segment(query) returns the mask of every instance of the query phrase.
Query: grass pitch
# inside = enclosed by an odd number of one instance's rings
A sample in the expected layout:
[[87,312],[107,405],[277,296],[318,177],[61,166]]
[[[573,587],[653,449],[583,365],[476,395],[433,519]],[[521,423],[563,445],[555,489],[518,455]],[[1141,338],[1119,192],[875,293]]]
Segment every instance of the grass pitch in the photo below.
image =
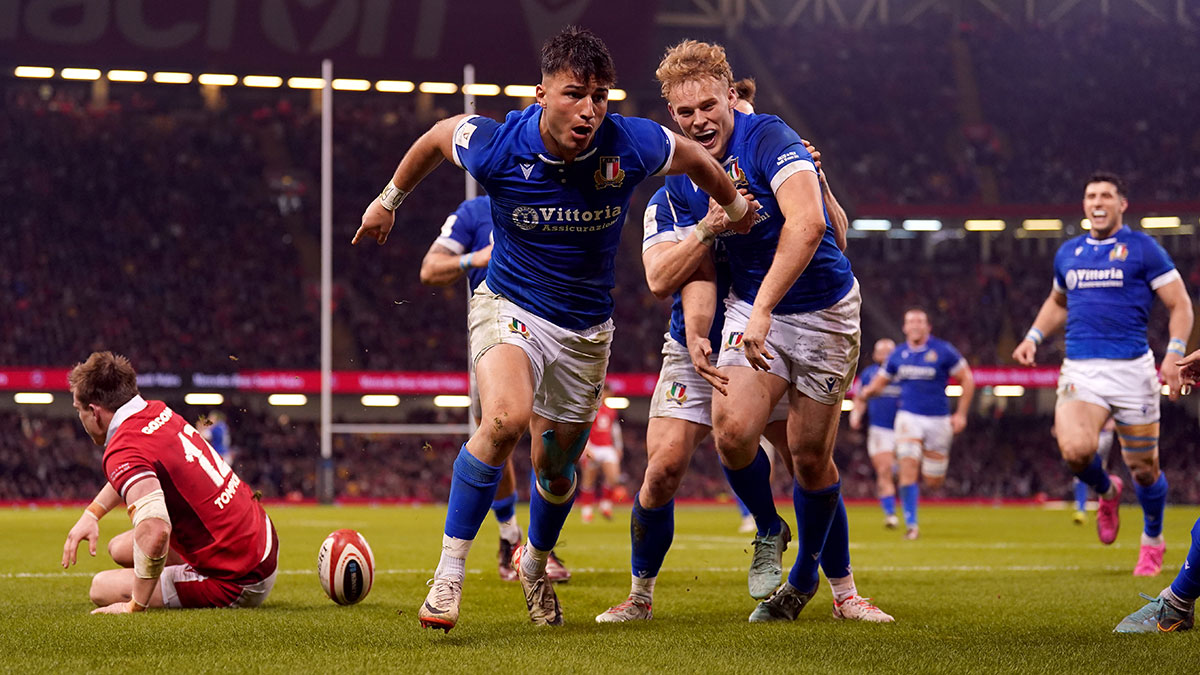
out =
[[[91,672],[135,669],[144,672],[782,672],[1196,672],[1200,667],[1200,631],[1173,635],[1123,636],[1110,633],[1118,621],[1143,603],[1136,593],[1155,594],[1172,580],[1185,554],[1197,508],[1170,508],[1166,516],[1167,568],[1157,580],[1132,578],[1142,514],[1134,508],[1124,509],[1122,534],[1114,546],[1100,546],[1091,520],[1085,528],[1071,524],[1069,512],[1020,507],[922,507],[922,540],[906,543],[898,532],[884,530],[876,507],[850,507],[852,554],[859,591],[898,619],[891,625],[852,624],[831,619],[828,585],[794,624],[750,625],[746,620],[755,604],[745,592],[750,537],[736,533],[737,515],[733,507],[691,506],[678,508],[676,540],[658,582],[652,622],[598,626],[593,616],[626,597],[629,584],[628,510],[586,526],[573,514],[558,550],[575,575],[558,589],[568,625],[553,630],[530,625],[519,585],[500,582],[495,572],[496,528],[490,516],[470,557],[460,624],[447,635],[419,627],[416,616],[438,554],[444,507],[274,507],[269,509],[281,539],[280,576],[267,605],[257,610],[160,611],[138,616],[89,616],[89,575],[110,565],[103,548],[94,560],[81,550],[81,564],[65,574],[57,566],[66,532],[78,516],[77,509],[6,510],[1,513],[4,546],[0,548],[0,670],[19,672]],[[339,607],[324,597],[314,569],[317,547],[330,530],[355,527],[369,539],[378,561],[375,584],[368,598],[357,606]],[[102,521],[102,543],[126,526],[115,513]]]

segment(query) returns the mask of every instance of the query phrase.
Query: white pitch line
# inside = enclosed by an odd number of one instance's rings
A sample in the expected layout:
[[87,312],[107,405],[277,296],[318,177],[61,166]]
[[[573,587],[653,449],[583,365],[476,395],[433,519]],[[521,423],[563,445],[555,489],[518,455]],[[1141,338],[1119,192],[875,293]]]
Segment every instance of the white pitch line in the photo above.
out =
[[[1011,572],[1067,572],[1088,570],[1119,571],[1127,568],[1120,566],[1085,567],[1074,565],[1009,565],[927,565],[907,566],[879,565],[854,566],[856,572],[888,573],[931,572],[935,573],[956,572],[998,573]],[[0,579],[45,579],[91,577],[94,573],[86,572],[10,572],[0,574]],[[666,573],[745,573],[745,566],[731,567],[703,567],[665,568]],[[425,568],[402,568],[398,569],[377,569],[375,575],[431,575],[433,570]],[[585,574],[613,574],[628,573],[628,568],[574,567],[571,572]],[[277,571],[281,575],[316,575],[316,569],[288,569]],[[468,574],[483,575],[486,571],[478,569],[467,569]]]

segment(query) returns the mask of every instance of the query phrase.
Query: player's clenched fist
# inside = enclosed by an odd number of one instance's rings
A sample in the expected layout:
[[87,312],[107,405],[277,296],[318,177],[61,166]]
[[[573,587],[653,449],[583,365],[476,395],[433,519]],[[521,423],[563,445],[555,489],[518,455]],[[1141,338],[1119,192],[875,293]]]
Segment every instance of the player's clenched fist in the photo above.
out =
[[364,238],[374,238],[380,246],[385,243],[394,224],[394,212],[385,209],[377,198],[371,202],[363,214],[361,224],[351,242],[353,246]]
[[1025,339],[1020,342],[1013,352],[1013,359],[1023,366],[1031,367],[1035,364],[1035,360],[1037,345],[1031,340]]

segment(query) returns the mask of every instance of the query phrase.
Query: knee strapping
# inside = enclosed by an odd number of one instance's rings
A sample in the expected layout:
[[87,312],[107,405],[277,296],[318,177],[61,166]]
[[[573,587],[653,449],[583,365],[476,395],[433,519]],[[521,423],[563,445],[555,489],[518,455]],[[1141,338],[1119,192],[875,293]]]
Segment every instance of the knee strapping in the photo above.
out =
[[921,458],[923,450],[921,441],[909,439],[898,439],[895,445],[895,452],[897,459],[917,459]]
[[[576,464],[583,452],[590,434],[590,429],[581,434],[571,446],[565,450],[559,445],[554,431],[550,429],[542,433],[542,440],[548,466],[544,467],[534,467],[536,482],[544,497],[564,500],[573,494],[578,483]],[[560,483],[564,479],[571,484],[565,495],[558,495],[551,487],[553,483]]]
[[922,458],[921,466],[922,474],[927,477],[939,478],[943,477],[947,474],[949,462],[949,457],[939,458],[933,458],[926,456]]

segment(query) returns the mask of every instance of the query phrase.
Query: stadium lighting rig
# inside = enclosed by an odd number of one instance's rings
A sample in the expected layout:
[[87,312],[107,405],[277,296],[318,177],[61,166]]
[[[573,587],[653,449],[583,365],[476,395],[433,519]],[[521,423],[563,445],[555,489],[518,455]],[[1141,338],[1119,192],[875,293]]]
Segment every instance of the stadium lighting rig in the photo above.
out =
[[18,392],[13,395],[14,402],[18,404],[23,404],[44,405],[53,403],[54,397],[52,393],[46,392]]
[[[241,76],[224,73],[203,73],[196,75],[184,72],[165,71],[149,72],[141,70],[115,69],[102,73],[100,69],[71,67],[58,69],[42,66],[16,66],[13,71],[14,77],[29,79],[49,79],[58,76],[66,80],[95,81],[103,77],[112,82],[143,83],[149,80],[158,84],[189,84],[195,81],[202,85],[229,87],[239,85],[252,88],[279,88],[285,85],[292,89],[322,89],[326,82],[320,77],[287,77],[257,74]],[[411,93],[415,91],[426,94],[449,95],[460,93],[476,96],[496,96],[503,95],[515,98],[533,98],[536,90],[534,85],[474,83],[461,86],[451,82],[417,82],[402,80],[374,80],[355,78],[334,78],[331,83],[332,89],[342,91],[375,91],[387,93]],[[615,88],[609,91],[609,101],[619,101],[627,99],[627,91]]]

